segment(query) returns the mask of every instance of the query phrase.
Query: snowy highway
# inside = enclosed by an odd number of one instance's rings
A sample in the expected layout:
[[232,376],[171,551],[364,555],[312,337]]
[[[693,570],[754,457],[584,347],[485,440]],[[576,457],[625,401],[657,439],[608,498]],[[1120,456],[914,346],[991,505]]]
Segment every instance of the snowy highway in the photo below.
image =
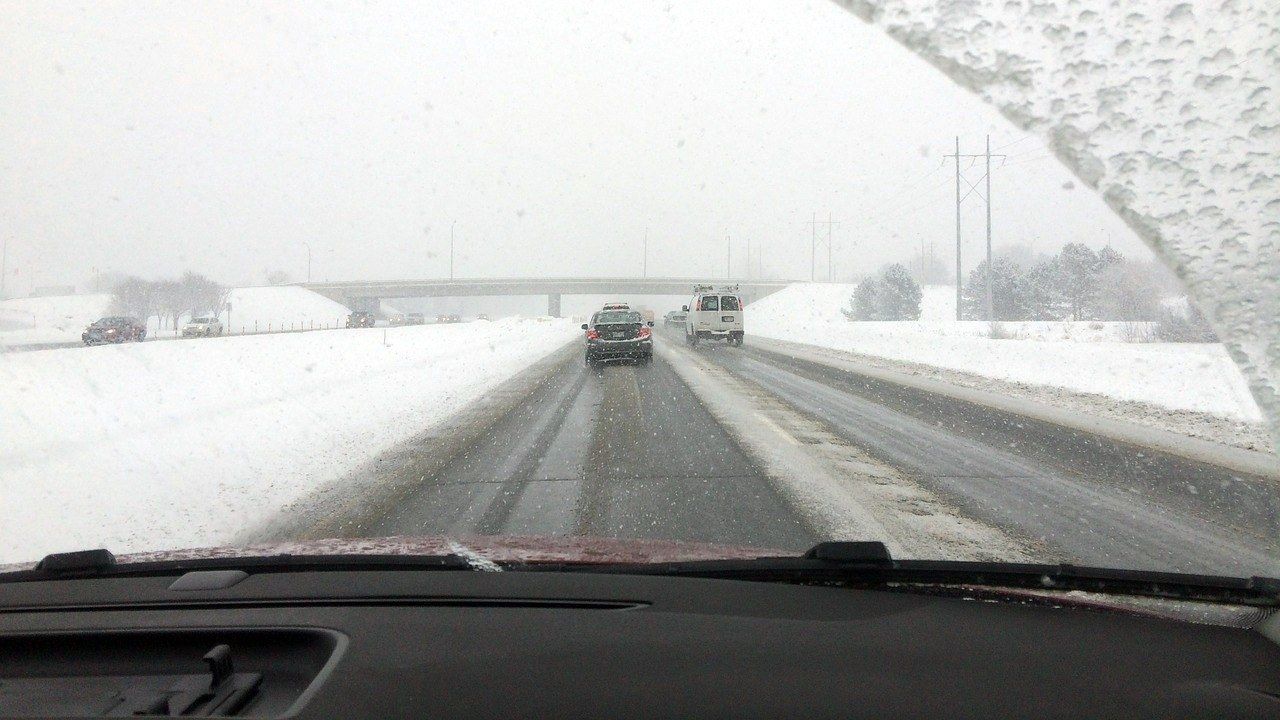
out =
[[728,435],[688,391],[670,367],[659,360],[649,365],[616,365],[590,371],[577,359],[570,361],[475,444],[426,481],[389,514],[374,519],[359,531],[374,535],[499,534],[512,535],[584,535],[656,539],[676,539],[797,549],[809,548],[817,539]]
[[[796,549],[831,535],[884,540],[912,557],[982,557],[990,555],[1119,567],[1140,566],[1204,573],[1258,572],[1276,557],[1275,509],[1267,499],[1266,480],[1050,426],[1008,419],[778,354],[767,340],[740,350],[712,343],[692,350],[670,333],[659,333],[660,350],[652,364],[586,369],[573,351],[531,393],[445,462],[425,456],[405,467],[401,449],[397,474],[415,479],[395,503],[330,526],[350,535],[575,535],[677,539]],[[711,381],[736,383],[727,400],[750,400],[735,419],[712,413],[687,381],[694,365]],[[867,515],[865,523],[840,530],[822,525],[823,497],[838,497],[862,508],[841,508],[845,516]],[[787,480],[787,461],[761,461],[780,448],[808,464],[793,473],[822,476]],[[742,431],[745,424],[772,433],[763,440]],[[935,545],[918,544],[927,535]]]

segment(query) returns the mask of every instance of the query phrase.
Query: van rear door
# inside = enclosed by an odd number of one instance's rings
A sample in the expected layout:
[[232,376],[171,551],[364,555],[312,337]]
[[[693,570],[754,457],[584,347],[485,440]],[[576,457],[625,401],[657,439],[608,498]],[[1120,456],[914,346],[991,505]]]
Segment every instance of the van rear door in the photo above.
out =
[[740,298],[735,295],[722,295],[719,299],[719,310],[715,315],[717,323],[716,329],[726,331],[743,331],[743,313]]

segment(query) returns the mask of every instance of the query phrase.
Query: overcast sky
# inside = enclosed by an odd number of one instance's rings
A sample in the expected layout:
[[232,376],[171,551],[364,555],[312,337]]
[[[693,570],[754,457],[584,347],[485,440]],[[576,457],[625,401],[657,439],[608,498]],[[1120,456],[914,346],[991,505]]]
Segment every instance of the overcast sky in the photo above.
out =
[[[84,281],[95,269],[158,276],[195,268],[229,284],[261,283],[266,269],[282,269],[301,280],[311,244],[314,279],[426,277],[447,274],[450,226],[456,226],[458,275],[638,275],[642,237],[649,228],[649,274],[725,274],[726,236],[731,236],[735,273],[744,273],[747,239],[772,272],[807,278],[811,213],[834,215],[836,267],[867,269],[916,251],[922,239],[949,253],[954,241],[954,168],[941,162],[959,133],[966,152],[980,151],[985,133],[1010,159],[993,173],[996,244],[1033,240],[1045,248],[1074,240],[1141,253],[1141,245],[1092,192],[1074,182],[1041,145],[869,25],[827,2],[504,2],[458,3],[5,3],[0,6],[0,233],[8,242],[9,294],[25,294],[33,286]],[[982,245],[984,208],[977,192],[965,199],[966,270]]]

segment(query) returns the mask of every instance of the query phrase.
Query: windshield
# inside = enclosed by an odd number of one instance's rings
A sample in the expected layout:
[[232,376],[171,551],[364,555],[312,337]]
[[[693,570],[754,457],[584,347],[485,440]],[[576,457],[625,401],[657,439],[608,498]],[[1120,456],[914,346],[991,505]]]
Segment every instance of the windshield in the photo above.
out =
[[1240,576],[1280,576],[1280,476],[1274,431],[1280,399],[1280,200],[1274,3],[1250,0],[1212,11],[1197,4],[1044,2],[1028,13],[1017,3],[757,1],[383,3],[146,5],[10,3],[0,27],[4,154],[0,207],[0,563],[99,546],[121,553],[351,539],[467,536],[485,542],[575,543],[585,562],[601,541],[703,548],[698,557],[796,554],[824,540],[882,540],[896,558],[1053,563]]

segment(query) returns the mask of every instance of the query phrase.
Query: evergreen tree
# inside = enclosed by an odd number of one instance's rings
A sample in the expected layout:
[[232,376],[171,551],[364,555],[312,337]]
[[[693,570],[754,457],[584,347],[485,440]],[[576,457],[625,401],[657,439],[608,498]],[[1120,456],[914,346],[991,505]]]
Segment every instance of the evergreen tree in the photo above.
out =
[[1096,304],[1098,288],[1098,278],[1103,262],[1093,250],[1080,243],[1069,243],[1063,247],[1056,260],[1058,267],[1058,288],[1066,302],[1069,320],[1087,320],[1096,319]]
[[1030,287],[1026,276],[1018,266],[1008,259],[996,258],[993,263],[992,290],[994,319],[986,316],[987,265],[985,260],[971,272],[963,289],[961,300],[964,320],[990,320],[1003,321],[1028,319],[1030,313],[1031,297]]
[[909,271],[902,264],[892,264],[884,270],[879,280],[879,306],[882,319],[891,320],[918,320],[921,312],[922,291],[919,285],[912,277]]
[[863,321],[880,320],[884,319],[880,313],[881,304],[880,299],[881,292],[879,280],[868,278],[858,285],[852,298],[853,314],[852,319]]
[[1062,291],[1063,283],[1057,258],[1039,263],[1027,273],[1026,280],[1028,295],[1028,318],[1034,320],[1058,321],[1063,320],[1069,315],[1067,301]]

